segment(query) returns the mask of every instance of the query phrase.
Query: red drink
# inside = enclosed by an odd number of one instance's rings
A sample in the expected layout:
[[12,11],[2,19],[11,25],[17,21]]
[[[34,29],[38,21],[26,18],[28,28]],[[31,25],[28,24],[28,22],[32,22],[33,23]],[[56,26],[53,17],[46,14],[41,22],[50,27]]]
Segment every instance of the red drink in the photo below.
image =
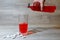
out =
[[26,23],[20,23],[19,26],[19,32],[23,34],[26,33],[27,33],[28,28],[28,24]]
[[[55,12],[56,8],[56,6],[44,6],[42,12],[51,12],[49,13]],[[30,6],[30,8],[34,11],[40,11],[41,12],[40,8],[35,6]]]

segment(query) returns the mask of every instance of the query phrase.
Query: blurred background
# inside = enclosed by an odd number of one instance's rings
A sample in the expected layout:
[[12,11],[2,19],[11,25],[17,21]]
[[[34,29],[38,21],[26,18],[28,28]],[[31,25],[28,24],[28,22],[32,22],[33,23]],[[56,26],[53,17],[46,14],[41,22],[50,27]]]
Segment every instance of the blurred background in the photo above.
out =
[[53,0],[55,1],[51,0],[46,0],[45,5],[51,5],[52,7],[52,5],[57,7],[56,11],[53,13],[41,12],[43,13],[39,12],[32,12],[32,9],[31,11],[27,8],[28,4],[28,3],[32,4],[33,0],[0,0],[0,25],[17,25],[18,23],[18,15],[20,15],[22,9],[23,13],[24,11],[28,11],[29,17],[28,21],[29,19],[29,24],[34,25],[60,25],[60,14],[59,10],[60,12],[60,7],[59,9],[60,5],[59,6],[60,1],[58,0]]
[[[50,40],[60,40],[60,31],[59,30],[60,29],[60,0],[46,0],[45,5],[51,5],[51,6],[56,6],[57,8],[56,11],[54,13],[48,13],[48,12],[35,12],[26,7],[28,6],[28,3],[32,4],[33,0],[0,0],[0,32],[4,32],[2,34],[7,32],[13,32],[14,33],[14,32],[18,32],[18,23],[19,21],[18,21],[18,15],[20,15],[20,13],[28,13],[30,15],[28,16],[28,23],[29,23],[29,27],[30,29],[33,29],[37,27],[40,27],[40,28],[58,28],[58,30],[55,29],[50,29],[50,30],[43,32],[40,34],[40,32],[36,34],[32,35],[28,37],[28,36],[26,40],[28,40],[30,38],[31,40],[40,40],[40,39],[45,40],[46,39],[47,40],[48,39],[49,40],[50,39]],[[0,35],[0,37],[3,37]],[[4,40],[0,38],[1,40]],[[20,40],[19,38],[18,40]],[[9,39],[12,40],[12,39]],[[14,30],[12,31],[12,30]],[[31,38],[32,38],[32,39]],[[7,40],[7,39],[6,39]],[[16,39],[17,40],[17,39]],[[25,39],[24,40],[25,40]]]

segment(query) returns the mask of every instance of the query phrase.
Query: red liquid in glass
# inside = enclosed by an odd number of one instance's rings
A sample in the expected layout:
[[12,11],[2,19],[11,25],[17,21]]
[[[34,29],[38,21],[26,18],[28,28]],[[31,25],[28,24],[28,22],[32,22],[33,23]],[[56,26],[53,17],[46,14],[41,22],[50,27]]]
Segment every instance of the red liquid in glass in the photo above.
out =
[[20,23],[19,26],[19,32],[22,33],[22,34],[27,32],[28,28],[28,24],[26,23]]

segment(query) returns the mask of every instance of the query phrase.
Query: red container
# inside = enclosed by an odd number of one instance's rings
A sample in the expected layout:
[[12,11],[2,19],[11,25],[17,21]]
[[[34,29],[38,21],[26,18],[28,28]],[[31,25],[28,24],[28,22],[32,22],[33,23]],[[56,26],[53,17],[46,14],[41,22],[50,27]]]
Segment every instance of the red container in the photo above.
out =
[[[44,6],[42,13],[43,12],[47,12],[52,13],[56,11],[56,6]],[[40,11],[40,12],[42,11],[34,6],[30,6],[30,8],[34,11]]]

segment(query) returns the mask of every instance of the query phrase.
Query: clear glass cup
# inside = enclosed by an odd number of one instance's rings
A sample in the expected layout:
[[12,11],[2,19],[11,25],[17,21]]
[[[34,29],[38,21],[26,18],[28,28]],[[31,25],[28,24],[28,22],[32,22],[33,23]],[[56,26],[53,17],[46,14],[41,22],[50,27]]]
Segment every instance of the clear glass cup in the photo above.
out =
[[19,21],[18,19],[19,23],[19,33],[20,33],[24,36],[28,35],[27,34],[28,28],[28,14],[22,14],[24,15],[19,15],[19,19],[18,17]]

